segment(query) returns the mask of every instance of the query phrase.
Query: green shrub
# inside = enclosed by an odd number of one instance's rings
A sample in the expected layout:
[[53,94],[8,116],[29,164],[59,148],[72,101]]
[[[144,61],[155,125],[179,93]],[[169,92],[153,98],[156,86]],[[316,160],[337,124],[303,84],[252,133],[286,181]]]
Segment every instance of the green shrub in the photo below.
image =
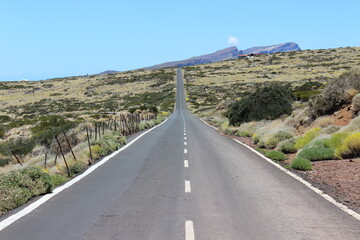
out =
[[19,139],[12,140],[8,143],[10,148],[12,149],[15,154],[20,155],[25,155],[29,153],[31,153],[35,146],[35,140],[32,138],[17,138]]
[[352,105],[353,109],[355,112],[359,112],[360,110],[360,94],[358,94],[354,96],[352,100]]
[[76,162],[76,163],[70,166],[69,167],[70,175],[75,175],[79,173],[84,170],[85,167],[83,163],[81,162]]
[[265,141],[261,139],[257,144],[259,148],[266,148],[266,146]]
[[0,123],[6,123],[11,121],[11,118],[9,116],[5,115],[0,115]]
[[360,91],[360,72],[351,71],[341,75],[339,78],[335,79],[328,84],[324,89],[323,93],[313,98],[309,101],[309,110],[310,116],[314,119],[319,116],[324,115],[328,115],[333,113],[341,108],[345,104],[351,103],[352,98],[347,91],[351,90],[355,90]]
[[332,134],[330,138],[325,140],[324,143],[325,147],[330,148],[338,149],[339,148],[342,146],[344,139],[350,135],[349,133],[345,132],[339,132]]
[[297,91],[293,93],[296,97],[298,101],[299,100],[306,102],[310,100],[309,99],[313,96],[317,95],[321,93],[321,91]]
[[291,133],[286,131],[280,131],[276,133],[273,137],[274,137],[280,140],[281,141],[283,141],[294,137],[295,136]]
[[3,138],[5,135],[5,128],[1,126],[0,127],[0,138]]
[[297,149],[295,147],[295,139],[291,138],[293,139],[289,139],[284,141],[279,144],[278,149],[280,151],[286,154],[292,153],[296,153],[297,151]]
[[268,151],[259,147],[256,147],[255,150],[256,150],[264,155],[267,153],[265,152],[269,152]]
[[292,110],[292,104],[293,98],[292,94],[289,89],[281,85],[277,84],[269,84],[263,87],[256,88],[255,92],[251,93],[247,96],[243,98],[239,101],[229,105],[228,113],[230,125],[239,125],[244,122],[257,121],[265,119],[272,120],[277,118],[285,114],[291,114]]
[[65,183],[65,182],[69,179],[65,177],[65,176],[57,174],[53,174],[55,175],[50,175],[51,180],[54,186],[55,187],[59,186]]
[[251,135],[249,132],[245,131],[237,131],[236,134],[237,136],[242,137],[250,137]]
[[254,144],[258,144],[261,139],[260,135],[255,134],[252,136]]
[[355,132],[346,137],[343,141],[343,143],[340,147],[336,149],[336,156],[340,158],[347,158],[356,157],[360,156],[360,132]]
[[304,133],[303,135],[296,140],[295,144],[295,148],[297,149],[301,149],[303,148],[315,138],[320,135],[321,128],[317,127],[315,128],[313,128]]
[[271,149],[275,148],[278,144],[280,142],[293,137],[293,136],[294,135],[289,132],[283,131],[279,131],[270,138],[267,140],[265,144],[267,148]]
[[14,170],[9,173],[1,175],[0,180],[0,211],[5,212],[15,208],[27,202],[32,197],[51,192],[54,186],[49,175],[43,172],[39,169],[35,167],[30,167],[20,170]]
[[279,143],[279,139],[275,138],[276,137],[272,137],[268,139],[265,143],[266,148],[269,149],[274,149],[277,145]]
[[126,138],[125,138],[117,132],[112,131],[114,132],[110,133],[109,133],[102,136],[102,138],[92,143],[92,145],[96,146],[97,144],[100,148],[93,148],[94,155],[97,154],[101,157],[113,152],[118,149],[123,145],[126,143]]
[[[91,146],[92,157],[95,159],[97,159],[101,157],[100,155],[100,151],[101,147],[100,145],[95,145]],[[90,158],[90,155],[89,156]]]
[[307,159],[298,157],[294,159],[291,164],[291,168],[298,170],[305,171],[313,170],[312,169],[312,165],[310,161]]
[[311,147],[303,149],[298,155],[299,158],[303,158],[307,159],[311,161],[328,160],[334,159],[335,157],[335,153],[334,149],[327,148],[320,146],[316,146],[316,145]]
[[68,124],[69,122],[64,119],[64,117],[56,115],[49,115],[51,116],[47,116],[41,117],[39,123],[38,123],[33,127],[31,129],[32,133],[34,133],[34,134],[42,131],[51,129],[52,128],[62,126]]
[[12,159],[10,158],[1,158],[0,161],[0,167],[3,167],[7,165],[11,162],[12,162]]
[[38,142],[39,142],[43,145],[48,146],[50,146],[55,136],[62,134],[62,132],[66,131],[76,126],[76,123],[67,121],[61,116],[53,115],[52,115],[40,118],[40,122],[34,126],[31,130],[34,135],[33,136],[34,140]]
[[265,156],[273,160],[279,161],[283,161],[288,159],[286,154],[282,153],[284,152],[276,151],[267,151],[265,154]]
[[321,83],[316,81],[309,81],[301,85],[295,87],[294,89],[295,93],[297,91],[311,91],[319,89],[325,85]]

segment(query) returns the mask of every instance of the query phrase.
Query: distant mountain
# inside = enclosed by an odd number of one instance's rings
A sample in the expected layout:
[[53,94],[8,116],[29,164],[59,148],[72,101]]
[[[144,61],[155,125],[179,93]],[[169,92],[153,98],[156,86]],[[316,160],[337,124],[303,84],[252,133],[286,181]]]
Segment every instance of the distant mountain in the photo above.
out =
[[[268,46],[259,46],[250,48],[243,50],[238,50],[237,47],[231,47],[216,51],[216,52],[199,56],[197,56],[183,60],[168,62],[148,67],[142,69],[156,69],[168,67],[179,67],[209,63],[227,60],[232,59],[236,59],[240,54],[245,55],[253,53],[254,54],[264,53],[266,54],[280,52],[297,51],[301,50],[298,44],[293,42],[286,43]],[[98,74],[103,74],[116,73],[117,71],[112,70],[108,70]]]
[[231,47],[220,50],[213,53],[194,57],[187,59],[178,61],[168,62],[144,68],[145,69],[156,69],[168,67],[180,67],[193,65],[209,63],[227,60],[231,59],[235,59],[241,54],[248,54],[252,53],[256,54],[261,53],[267,53],[265,54],[280,52],[297,51],[301,50],[298,44],[294,42],[287,42],[289,43],[277,44],[279,45],[263,46],[254,47],[244,50],[238,50],[237,47]]
[[198,56],[183,60],[178,61],[168,62],[157,65],[143,68],[146,69],[155,69],[167,67],[180,67],[192,65],[202,64],[209,63],[226,60],[236,58],[238,54],[238,50],[237,47],[230,47],[214,52],[214,53]]
[[294,42],[287,42],[289,43],[277,44],[279,45],[265,46],[259,46],[250,48],[245,50],[239,51],[242,54],[251,54],[251,53],[255,54],[264,53],[266,54],[279,52],[298,51],[300,51],[301,50],[298,44]]
[[119,71],[112,70],[108,70],[100,73],[98,73],[98,75],[107,74],[116,73]]

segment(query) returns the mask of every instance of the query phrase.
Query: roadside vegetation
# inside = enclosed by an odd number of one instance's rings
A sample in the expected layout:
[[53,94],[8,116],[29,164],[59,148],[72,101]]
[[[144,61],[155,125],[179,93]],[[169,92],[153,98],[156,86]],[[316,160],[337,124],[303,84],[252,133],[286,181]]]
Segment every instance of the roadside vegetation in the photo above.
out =
[[305,51],[270,54],[190,67],[185,68],[187,99],[192,111],[208,122],[216,126],[225,133],[242,139],[269,158],[280,163],[286,167],[304,171],[312,170],[312,162],[328,160],[360,158],[360,69],[358,65],[360,57],[360,48],[341,48],[334,49]]
[[173,110],[175,102],[175,86],[174,82],[175,70],[170,68],[159,70],[142,70],[120,73],[52,79],[34,82],[0,82],[0,215],[25,203],[33,197],[48,193],[58,186],[86,170],[87,167],[103,157],[121,148],[126,142],[126,138],[135,133],[152,127],[162,122]]

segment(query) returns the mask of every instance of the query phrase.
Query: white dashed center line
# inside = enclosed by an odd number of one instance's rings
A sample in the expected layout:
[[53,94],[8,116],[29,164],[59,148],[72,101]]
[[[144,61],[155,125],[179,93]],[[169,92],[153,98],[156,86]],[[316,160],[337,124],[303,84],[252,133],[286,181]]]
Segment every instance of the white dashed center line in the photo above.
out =
[[191,193],[191,185],[190,181],[185,181],[185,193]]
[[186,236],[185,240],[195,240],[195,236],[194,231],[193,221],[187,220],[185,223],[185,238]]
[[184,140],[187,140],[187,137],[184,137]]
[[187,142],[184,142],[185,147],[187,144]]
[[184,149],[184,153],[188,153],[188,150],[186,149]]
[[187,168],[189,167],[189,163],[188,160],[184,160],[184,167]]

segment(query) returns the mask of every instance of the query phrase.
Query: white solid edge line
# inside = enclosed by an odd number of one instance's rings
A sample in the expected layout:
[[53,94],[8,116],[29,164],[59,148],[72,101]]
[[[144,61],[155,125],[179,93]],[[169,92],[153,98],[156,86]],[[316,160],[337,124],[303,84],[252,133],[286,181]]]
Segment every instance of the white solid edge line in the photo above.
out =
[[45,195],[38,200],[26,207],[20,211],[8,217],[0,222],[0,231],[26,215],[31,212],[44,203],[64,190],[68,188],[85,177],[91,173],[96,169],[108,161],[113,157],[119,153],[126,149],[130,146],[140,138],[149,132],[155,129],[165,123],[168,119],[168,117],[165,121],[157,125],[152,128],[141,134],[130,142],[118,150],[109,155],[105,157],[100,161],[86,170],[85,172],[80,175],[69,181],[63,185],[53,190],[53,192]]
[[[360,221],[360,214],[356,212],[344,205],[338,202],[333,198],[327,194],[326,194],[321,190],[313,186],[313,185],[302,178],[286,169],[280,165],[276,163],[270,159],[264,156],[256,150],[245,144],[236,139],[231,138],[238,143],[247,148],[273,165],[279,169],[297,180],[302,183],[309,188],[325,199],[336,206],[337,207],[342,210],[356,219]],[[199,119],[207,125],[219,131],[217,128],[212,126],[205,121],[201,119]]]
[[191,185],[190,181],[185,181],[185,193],[191,193]]
[[189,167],[189,163],[188,160],[184,160],[184,167],[187,168]]
[[195,236],[194,231],[193,221],[187,220],[185,223],[185,240],[195,240]]

